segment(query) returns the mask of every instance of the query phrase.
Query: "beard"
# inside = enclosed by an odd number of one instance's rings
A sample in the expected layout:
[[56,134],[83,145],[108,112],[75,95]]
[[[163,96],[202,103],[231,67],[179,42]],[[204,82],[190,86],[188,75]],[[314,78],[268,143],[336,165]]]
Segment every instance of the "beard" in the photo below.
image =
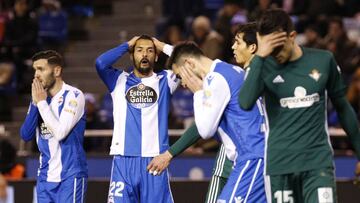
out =
[[[154,64],[155,63],[151,61],[146,58],[141,59],[140,61],[136,62],[134,58],[135,69],[140,73],[145,75],[149,73],[153,70]],[[147,63],[147,67],[142,67],[142,65],[146,65]]]
[[52,88],[54,87],[56,80],[54,76],[53,77],[53,73],[51,74],[47,77],[46,78],[43,85],[44,89],[48,91]]

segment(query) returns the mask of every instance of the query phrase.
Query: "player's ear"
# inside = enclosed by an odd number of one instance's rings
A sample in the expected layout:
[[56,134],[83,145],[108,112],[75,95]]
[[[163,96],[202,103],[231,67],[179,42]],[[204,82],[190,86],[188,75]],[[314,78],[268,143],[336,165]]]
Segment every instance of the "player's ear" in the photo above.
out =
[[289,33],[289,38],[293,41],[295,41],[296,35],[297,37],[297,32],[295,31],[293,31]]
[[54,70],[55,77],[60,77],[62,72],[62,68],[60,66],[56,66],[55,65]]
[[255,53],[257,49],[257,45],[256,44],[252,44],[249,46],[251,54],[254,54]]

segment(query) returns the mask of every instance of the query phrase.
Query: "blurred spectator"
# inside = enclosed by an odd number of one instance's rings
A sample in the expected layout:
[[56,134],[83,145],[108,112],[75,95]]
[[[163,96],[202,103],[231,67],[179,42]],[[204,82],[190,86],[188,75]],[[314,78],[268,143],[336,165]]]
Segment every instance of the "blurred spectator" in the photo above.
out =
[[355,72],[353,76],[347,92],[347,98],[348,100],[352,106],[357,116],[358,120],[360,120],[360,67],[358,67]]
[[273,4],[271,0],[258,0],[258,5],[252,10],[248,13],[248,21],[250,22],[255,21],[267,10],[271,8],[275,8],[280,6],[274,3]]
[[172,105],[172,112],[175,119],[176,119],[175,122],[180,123],[185,129],[189,127],[192,123],[194,120],[193,99],[193,93],[189,90],[180,86],[179,86],[177,90],[174,93],[171,101]]
[[[28,11],[28,5],[26,0],[15,0],[14,9],[10,14],[9,19],[6,25],[5,33],[3,43],[2,56],[14,62],[16,66],[18,82],[19,81],[23,82],[23,77],[27,69],[26,60],[31,58],[37,49],[37,37],[38,29],[34,14]],[[24,88],[29,84],[22,84],[20,88]]]
[[0,140],[0,173],[8,180],[19,180],[25,177],[25,167],[21,164],[17,163],[16,157],[17,157],[15,148],[11,143],[6,140]]
[[[102,120],[98,113],[98,109],[97,105],[96,100],[93,94],[89,93],[85,93],[85,100],[86,122],[86,129],[108,129],[112,127],[107,124],[104,120]],[[107,151],[109,147],[107,146],[106,145],[105,138],[103,137],[85,137],[84,143],[84,147],[85,151]]]
[[222,36],[217,32],[213,30],[212,30],[210,21],[207,17],[203,16],[198,16],[200,17],[195,18],[192,25],[192,36],[190,36],[190,40],[192,40],[196,42],[199,46],[206,56],[212,59],[222,59],[223,55],[223,51],[224,41]]
[[317,26],[315,25],[309,25],[305,30],[305,34],[304,32],[305,38],[305,42],[304,46],[306,47],[315,48],[323,48],[325,47],[321,44],[321,40],[322,40]]
[[109,128],[112,128],[114,124],[113,123],[113,107],[112,98],[110,93],[106,93],[103,97],[101,102],[100,105],[99,112],[100,118],[102,121],[102,122],[106,123],[107,126],[109,126]]
[[323,42],[327,47],[327,49],[333,53],[342,71],[345,78],[345,80],[349,80],[350,76],[352,75],[354,71],[354,67],[350,66],[349,67],[347,62],[351,60],[350,57],[354,56],[354,52],[356,51],[356,43],[350,41],[348,37],[341,18],[333,18],[329,21],[328,28],[328,33],[325,37]]
[[59,1],[55,0],[43,0],[43,3],[39,13],[38,21],[39,25],[39,37],[42,49],[46,50],[50,49],[58,51],[63,52],[63,46],[66,41],[67,37],[67,16],[65,12],[61,9],[61,5]]
[[[183,32],[180,26],[176,25],[172,25],[168,27],[167,28],[162,39],[162,41],[166,43],[171,45],[175,45],[180,42],[184,40],[183,33]],[[157,62],[155,64],[154,71],[157,72],[162,71],[160,70],[166,69],[166,62],[168,58],[168,56],[161,51],[157,50],[158,58]]]
[[215,30],[222,36],[224,41],[223,44],[223,60],[227,61],[228,63],[233,57],[233,53],[231,48],[233,40],[233,35],[232,30],[238,24],[240,24],[247,21],[246,12],[243,8],[241,2],[236,0],[225,0],[223,8],[219,10],[217,18],[214,25]]
[[3,175],[0,172],[0,203],[6,203],[7,201],[7,182]]
[[11,119],[11,106],[9,100],[9,96],[15,93],[16,89],[16,82],[15,69],[14,65],[10,62],[0,62],[0,121],[10,121]]

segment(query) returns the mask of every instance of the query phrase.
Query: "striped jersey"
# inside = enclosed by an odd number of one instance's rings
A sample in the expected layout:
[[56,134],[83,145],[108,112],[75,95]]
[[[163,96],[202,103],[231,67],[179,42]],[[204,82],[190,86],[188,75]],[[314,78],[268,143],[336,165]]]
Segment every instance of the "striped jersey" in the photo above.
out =
[[35,105],[31,103],[25,120],[21,128],[20,133],[23,140],[28,141],[36,137],[38,148],[40,152],[40,165],[38,171],[38,179],[42,181],[55,182],[60,182],[69,177],[87,177],[87,169],[86,156],[83,147],[83,143],[86,120],[85,117],[85,102],[83,93],[78,89],[64,83],[61,89],[53,98],[48,97],[46,101],[44,100],[39,102]]
[[97,58],[96,63],[96,68],[98,73],[110,92],[113,100],[113,108],[114,128],[112,142],[110,151],[110,155],[136,156],[145,157],[153,157],[167,150],[169,146],[168,129],[168,117],[170,106],[170,102],[171,96],[179,84],[179,81],[171,71],[167,70],[160,71],[159,73],[153,73],[150,77],[140,78],[136,77],[134,73],[129,73],[112,67],[113,64],[127,52],[129,47],[127,43],[123,44],[106,52]]
[[227,157],[232,161],[238,162],[251,159],[259,158],[263,158],[264,154],[264,134],[265,128],[262,103],[260,98],[250,111],[246,111],[241,109],[238,103],[238,95],[244,79],[245,72],[239,67],[223,62],[219,60],[215,60],[212,65],[209,72],[203,80],[203,89],[194,93],[194,109],[196,125],[201,136],[205,139],[215,135],[216,130],[224,145]]

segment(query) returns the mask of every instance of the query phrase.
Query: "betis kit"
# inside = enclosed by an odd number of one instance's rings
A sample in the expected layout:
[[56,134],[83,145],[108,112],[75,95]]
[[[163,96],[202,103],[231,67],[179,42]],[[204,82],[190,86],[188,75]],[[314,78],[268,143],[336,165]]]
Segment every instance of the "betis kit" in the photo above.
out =
[[332,157],[333,153],[327,129],[327,101],[328,97],[334,101],[345,96],[345,87],[341,78],[340,70],[330,52],[314,49],[302,48],[303,55],[299,59],[282,64],[278,64],[272,57],[262,58],[256,55],[250,65],[248,75],[239,97],[241,106],[246,108],[252,104],[254,99],[263,93],[264,97],[269,127],[265,154],[267,179],[270,181],[272,202],[281,203],[303,203],[331,203],[336,202],[336,192]]

